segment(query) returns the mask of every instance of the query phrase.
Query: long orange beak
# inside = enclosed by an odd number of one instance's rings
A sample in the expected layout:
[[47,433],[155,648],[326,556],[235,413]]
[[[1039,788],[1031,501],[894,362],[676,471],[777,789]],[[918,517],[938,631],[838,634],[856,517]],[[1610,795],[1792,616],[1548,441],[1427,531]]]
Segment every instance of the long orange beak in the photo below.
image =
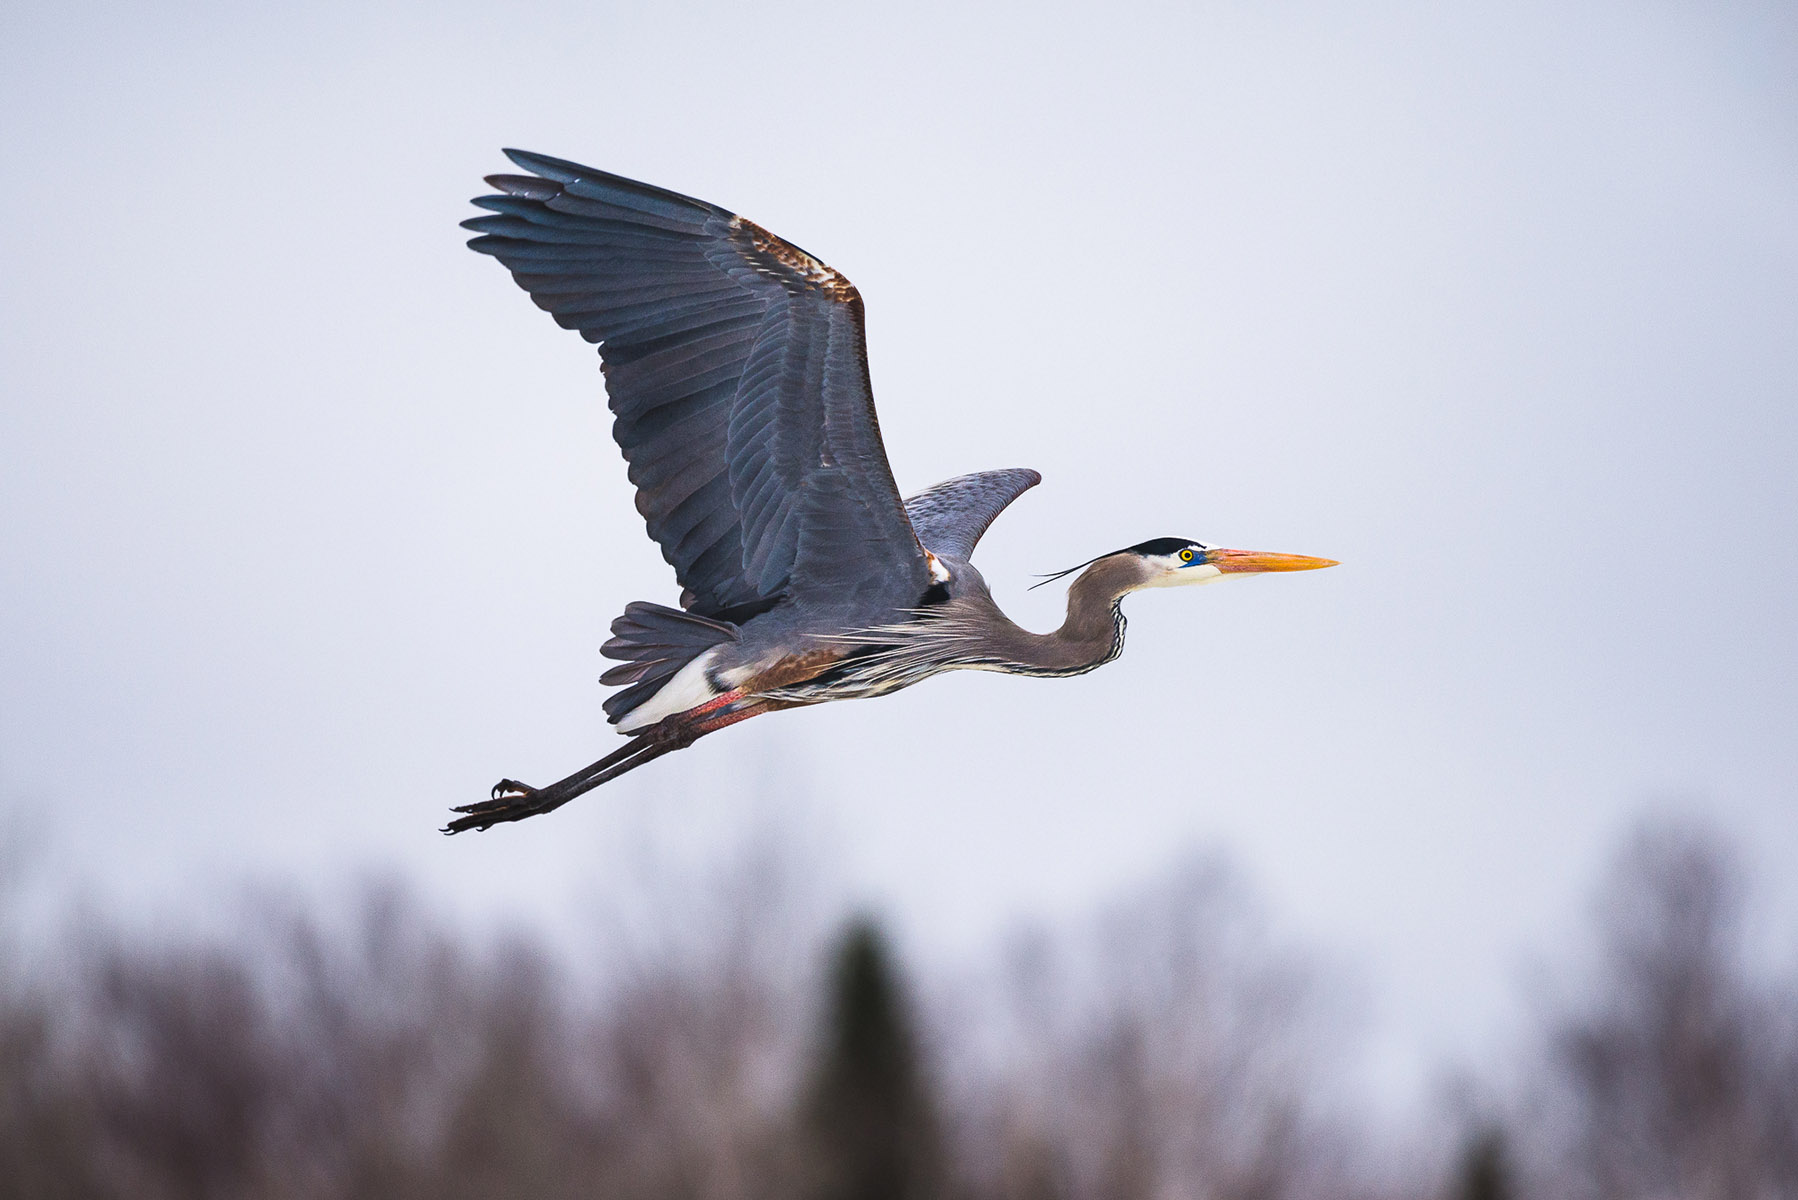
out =
[[1215,549],[1208,552],[1207,561],[1225,573],[1245,573],[1282,572],[1320,569],[1339,565],[1336,561],[1322,558],[1288,554],[1228,549]]

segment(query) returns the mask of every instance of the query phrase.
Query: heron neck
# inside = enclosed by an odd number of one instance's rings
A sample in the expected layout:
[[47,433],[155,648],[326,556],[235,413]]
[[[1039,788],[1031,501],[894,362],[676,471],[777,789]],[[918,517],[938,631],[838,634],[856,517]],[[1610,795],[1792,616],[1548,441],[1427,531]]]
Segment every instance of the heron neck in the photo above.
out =
[[1090,666],[1095,667],[1116,657],[1122,650],[1126,623],[1120,608],[1122,598],[1141,583],[1136,565],[1126,560],[1104,559],[1083,571],[1070,587],[1067,596],[1067,614],[1063,624],[1052,636],[1069,647],[1077,647],[1090,658]]
[[1011,625],[1016,643],[1008,655],[1023,672],[1060,675],[1085,673],[1117,657],[1124,643],[1125,621],[1119,605],[1123,596],[1141,584],[1139,569],[1132,562],[1106,559],[1094,564],[1079,575],[1067,592],[1067,615],[1061,627],[1048,634],[1036,634]]

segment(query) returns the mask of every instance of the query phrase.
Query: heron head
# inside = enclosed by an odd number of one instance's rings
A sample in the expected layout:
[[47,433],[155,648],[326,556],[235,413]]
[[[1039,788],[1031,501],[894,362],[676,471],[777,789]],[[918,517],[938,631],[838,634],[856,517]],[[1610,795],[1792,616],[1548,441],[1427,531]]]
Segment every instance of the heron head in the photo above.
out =
[[1258,576],[1272,570],[1316,570],[1336,565],[1336,561],[1325,558],[1310,558],[1304,554],[1273,554],[1267,551],[1232,551],[1186,538],[1155,538],[1149,542],[1139,542],[1117,554],[1132,554],[1143,563],[1145,577],[1138,587],[1153,588],[1179,588],[1243,576]]
[[1185,538],[1158,538],[1135,545],[1117,553],[1134,556],[1141,561],[1146,576],[1139,587],[1169,587],[1205,584],[1228,578],[1261,573],[1319,569],[1338,565],[1334,560],[1298,555],[1222,548]]
[[1128,590],[1205,584],[1232,577],[1271,572],[1319,569],[1339,565],[1333,560],[1297,555],[1221,548],[1186,538],[1157,538],[1108,554],[1044,578],[1036,587],[1098,563],[1116,563],[1132,570],[1136,578],[1123,585]]

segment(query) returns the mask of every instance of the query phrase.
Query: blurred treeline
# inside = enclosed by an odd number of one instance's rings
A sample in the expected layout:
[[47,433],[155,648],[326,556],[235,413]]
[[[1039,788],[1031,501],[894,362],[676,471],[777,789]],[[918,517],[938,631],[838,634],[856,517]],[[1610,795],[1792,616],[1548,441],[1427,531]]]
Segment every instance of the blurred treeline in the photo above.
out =
[[241,934],[156,941],[89,918],[26,971],[12,948],[0,1002],[0,1196],[140,1199],[528,1197],[1063,1200],[1277,1200],[1288,1197],[1755,1199],[1798,1196],[1798,989],[1750,966],[1743,943],[1746,896],[1729,849],[1701,830],[1663,825],[1641,828],[1620,851],[1591,928],[1594,960],[1538,998],[1540,1035],[1513,1056],[1508,1077],[1461,1088],[1462,1101],[1407,1136],[1372,1130],[1347,1069],[1356,1040],[1323,967],[1278,942],[1225,866],[1198,859],[1081,928],[1016,937],[991,968],[954,981],[915,978],[876,920],[842,913],[834,925],[795,897],[794,864],[756,853],[627,935],[608,936],[590,963],[531,939],[460,936],[398,886],[368,886],[350,909],[261,894]]

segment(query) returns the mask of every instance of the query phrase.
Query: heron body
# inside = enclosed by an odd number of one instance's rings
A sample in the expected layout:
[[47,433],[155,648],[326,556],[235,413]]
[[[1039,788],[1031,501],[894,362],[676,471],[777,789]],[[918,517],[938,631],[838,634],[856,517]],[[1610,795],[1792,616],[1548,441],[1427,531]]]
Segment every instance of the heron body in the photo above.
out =
[[1089,672],[1122,652],[1122,597],[1140,588],[1208,583],[1231,575],[1329,566],[1329,560],[1218,549],[1188,539],[1158,538],[1083,563],[1069,588],[1066,620],[1054,633],[1034,634],[1005,618],[970,559],[980,538],[1004,507],[1041,480],[1035,470],[1011,469],[964,475],[902,500],[888,465],[872,400],[861,297],[845,277],[805,251],[715,205],[556,158],[506,151],[529,174],[489,176],[496,193],[474,201],[489,214],[470,219],[471,247],[498,259],[541,308],[600,348],[615,437],[627,461],[640,512],[682,587],[679,608],[639,601],[626,606],[601,653],[618,662],[601,679],[620,688],[605,703],[606,716],[631,739],[621,750],[545,789],[502,779],[487,801],[461,808],[448,833],[550,812],[588,789],[738,721],[779,709],[889,693],[954,668],[1056,677]]

